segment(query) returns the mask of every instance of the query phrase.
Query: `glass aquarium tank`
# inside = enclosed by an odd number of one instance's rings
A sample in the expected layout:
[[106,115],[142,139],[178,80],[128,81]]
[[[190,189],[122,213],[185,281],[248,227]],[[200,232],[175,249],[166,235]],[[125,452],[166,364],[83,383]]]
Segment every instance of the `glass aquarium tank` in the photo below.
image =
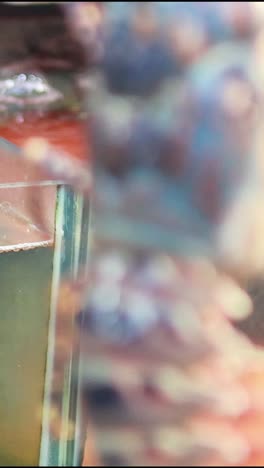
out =
[[75,457],[80,456],[74,444],[78,388],[77,380],[72,388],[72,366],[78,355],[74,324],[74,315],[78,310],[78,283],[74,286],[81,269],[86,266],[88,243],[88,207],[80,195],[76,195],[60,181],[50,180],[31,170],[31,166],[21,161],[19,148],[1,140],[1,185],[0,189],[1,231],[2,298],[0,335],[1,349],[0,405],[1,427],[0,464],[14,466],[28,465],[35,466],[39,462],[45,466],[69,463],[70,467]]
[[83,218],[87,220],[88,208],[82,199],[59,181],[49,180],[35,171],[27,164],[22,162],[19,148],[1,140],[1,247],[2,283],[1,332],[1,371],[0,384],[1,430],[0,461],[1,465],[19,466],[28,464],[33,466],[39,463],[56,465],[58,461],[72,463],[74,446],[69,450],[68,444],[74,440],[76,403],[76,390],[71,387],[71,367],[76,356],[76,338],[74,334],[74,303],[78,288],[76,284],[76,291],[69,286],[77,276],[82,265],[86,264],[88,241],[87,221],[83,223]]

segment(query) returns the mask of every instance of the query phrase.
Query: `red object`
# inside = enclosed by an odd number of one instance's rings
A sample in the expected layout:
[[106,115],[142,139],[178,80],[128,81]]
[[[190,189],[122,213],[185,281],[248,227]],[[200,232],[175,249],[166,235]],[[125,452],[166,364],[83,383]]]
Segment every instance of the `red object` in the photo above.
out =
[[40,117],[32,116],[33,117],[27,116],[23,122],[10,121],[0,127],[0,136],[19,146],[23,144],[25,140],[31,137],[43,137],[47,139],[49,143],[58,148],[75,157],[82,160],[86,160],[90,153],[87,136],[85,134],[86,128],[84,128],[84,123],[71,113],[54,113]]

